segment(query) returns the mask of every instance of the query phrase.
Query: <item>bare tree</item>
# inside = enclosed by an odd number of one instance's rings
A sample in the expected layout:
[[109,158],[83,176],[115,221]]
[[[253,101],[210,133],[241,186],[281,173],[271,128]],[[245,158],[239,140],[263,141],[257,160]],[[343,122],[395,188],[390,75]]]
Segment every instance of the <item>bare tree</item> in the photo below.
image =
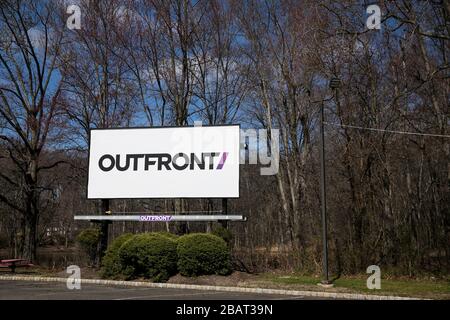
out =
[[2,172],[0,176],[10,187],[17,188],[22,193],[21,202],[14,201],[2,192],[0,199],[12,209],[21,213],[22,236],[20,240],[21,246],[19,254],[23,257],[34,261],[36,254],[37,228],[40,211],[40,199],[42,194],[51,190],[46,186],[41,184],[40,176],[43,171],[58,165],[60,161],[44,163],[41,159],[41,155],[51,138],[55,124],[60,116],[57,106],[61,91],[61,79],[57,72],[62,34],[55,26],[54,8],[50,3],[40,4],[35,1],[30,2],[18,1],[5,1],[0,8],[0,27],[2,34],[0,46],[0,69],[1,75],[0,98],[0,116],[7,122],[0,135],[5,144],[9,159],[21,173],[19,179],[9,177],[7,172]]
[[[63,82],[62,89],[64,100],[64,109],[69,121],[69,125],[72,129],[72,146],[86,151],[89,135],[89,129],[94,128],[106,128],[122,126],[129,126],[132,122],[132,117],[139,109],[137,105],[137,88],[133,81],[132,73],[129,67],[125,62],[123,48],[118,40],[121,34],[127,32],[127,14],[120,5],[120,0],[106,3],[98,3],[90,1],[81,2],[81,7],[84,12],[82,26],[80,30],[69,31],[68,38],[71,39],[64,44],[61,59]],[[106,249],[108,238],[108,223],[102,223],[101,228],[100,258]],[[102,200],[100,209],[103,214],[111,209],[109,200]]]

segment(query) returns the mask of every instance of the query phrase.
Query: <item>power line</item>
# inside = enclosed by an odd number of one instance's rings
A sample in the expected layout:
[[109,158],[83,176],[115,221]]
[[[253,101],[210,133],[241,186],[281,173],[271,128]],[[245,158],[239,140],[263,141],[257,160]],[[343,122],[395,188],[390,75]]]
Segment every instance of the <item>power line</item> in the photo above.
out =
[[341,124],[334,123],[324,122],[324,124],[338,127],[347,128],[357,129],[362,130],[366,130],[378,132],[385,132],[397,134],[416,135],[420,136],[441,137],[446,138],[450,138],[450,135],[433,134],[425,133],[412,132],[402,131],[390,130],[375,128],[357,126]]

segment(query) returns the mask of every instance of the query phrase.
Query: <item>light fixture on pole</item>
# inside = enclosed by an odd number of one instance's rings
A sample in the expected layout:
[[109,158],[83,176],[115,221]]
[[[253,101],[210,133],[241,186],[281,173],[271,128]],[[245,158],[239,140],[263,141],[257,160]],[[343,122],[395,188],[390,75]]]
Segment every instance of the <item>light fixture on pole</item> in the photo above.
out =
[[[328,245],[327,222],[327,216],[326,193],[326,178],[325,155],[325,149],[324,126],[324,102],[330,99],[325,99],[321,101],[320,122],[320,130],[321,142],[320,149],[321,171],[321,204],[322,226],[323,257],[323,279],[321,284],[327,286],[333,285],[329,279],[328,260]],[[340,79],[335,77],[330,80],[329,85],[330,89],[337,90],[340,86]]]

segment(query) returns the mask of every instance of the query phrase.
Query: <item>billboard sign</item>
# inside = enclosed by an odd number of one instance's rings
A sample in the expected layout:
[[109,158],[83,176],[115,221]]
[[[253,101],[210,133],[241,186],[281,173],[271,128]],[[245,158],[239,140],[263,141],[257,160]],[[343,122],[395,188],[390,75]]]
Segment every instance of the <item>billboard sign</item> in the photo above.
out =
[[139,128],[91,129],[90,134],[88,187],[88,199],[152,198],[232,198],[239,197],[239,125],[225,125],[223,126],[164,127]]

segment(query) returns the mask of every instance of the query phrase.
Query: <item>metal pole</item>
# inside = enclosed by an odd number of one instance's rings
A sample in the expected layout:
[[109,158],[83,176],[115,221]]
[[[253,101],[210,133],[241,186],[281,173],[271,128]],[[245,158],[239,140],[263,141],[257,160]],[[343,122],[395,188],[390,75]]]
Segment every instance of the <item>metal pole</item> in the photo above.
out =
[[320,150],[321,168],[321,204],[322,226],[323,255],[323,276],[324,278],[322,282],[324,284],[330,284],[328,270],[328,257],[327,234],[327,224],[326,201],[326,185],[325,162],[325,150],[324,127],[324,102],[322,101],[320,116],[321,142]]
[[[108,234],[110,221],[102,221],[100,224],[100,238],[99,259],[99,264],[107,249],[108,243]],[[110,203],[109,199],[102,199],[101,201],[101,205],[102,215],[108,215],[108,213],[110,209]]]
[[[227,215],[228,213],[228,209],[227,198],[223,198],[222,201],[222,213],[223,215]],[[228,228],[228,224],[226,220],[221,220],[223,221],[220,221],[221,226],[226,229]]]

